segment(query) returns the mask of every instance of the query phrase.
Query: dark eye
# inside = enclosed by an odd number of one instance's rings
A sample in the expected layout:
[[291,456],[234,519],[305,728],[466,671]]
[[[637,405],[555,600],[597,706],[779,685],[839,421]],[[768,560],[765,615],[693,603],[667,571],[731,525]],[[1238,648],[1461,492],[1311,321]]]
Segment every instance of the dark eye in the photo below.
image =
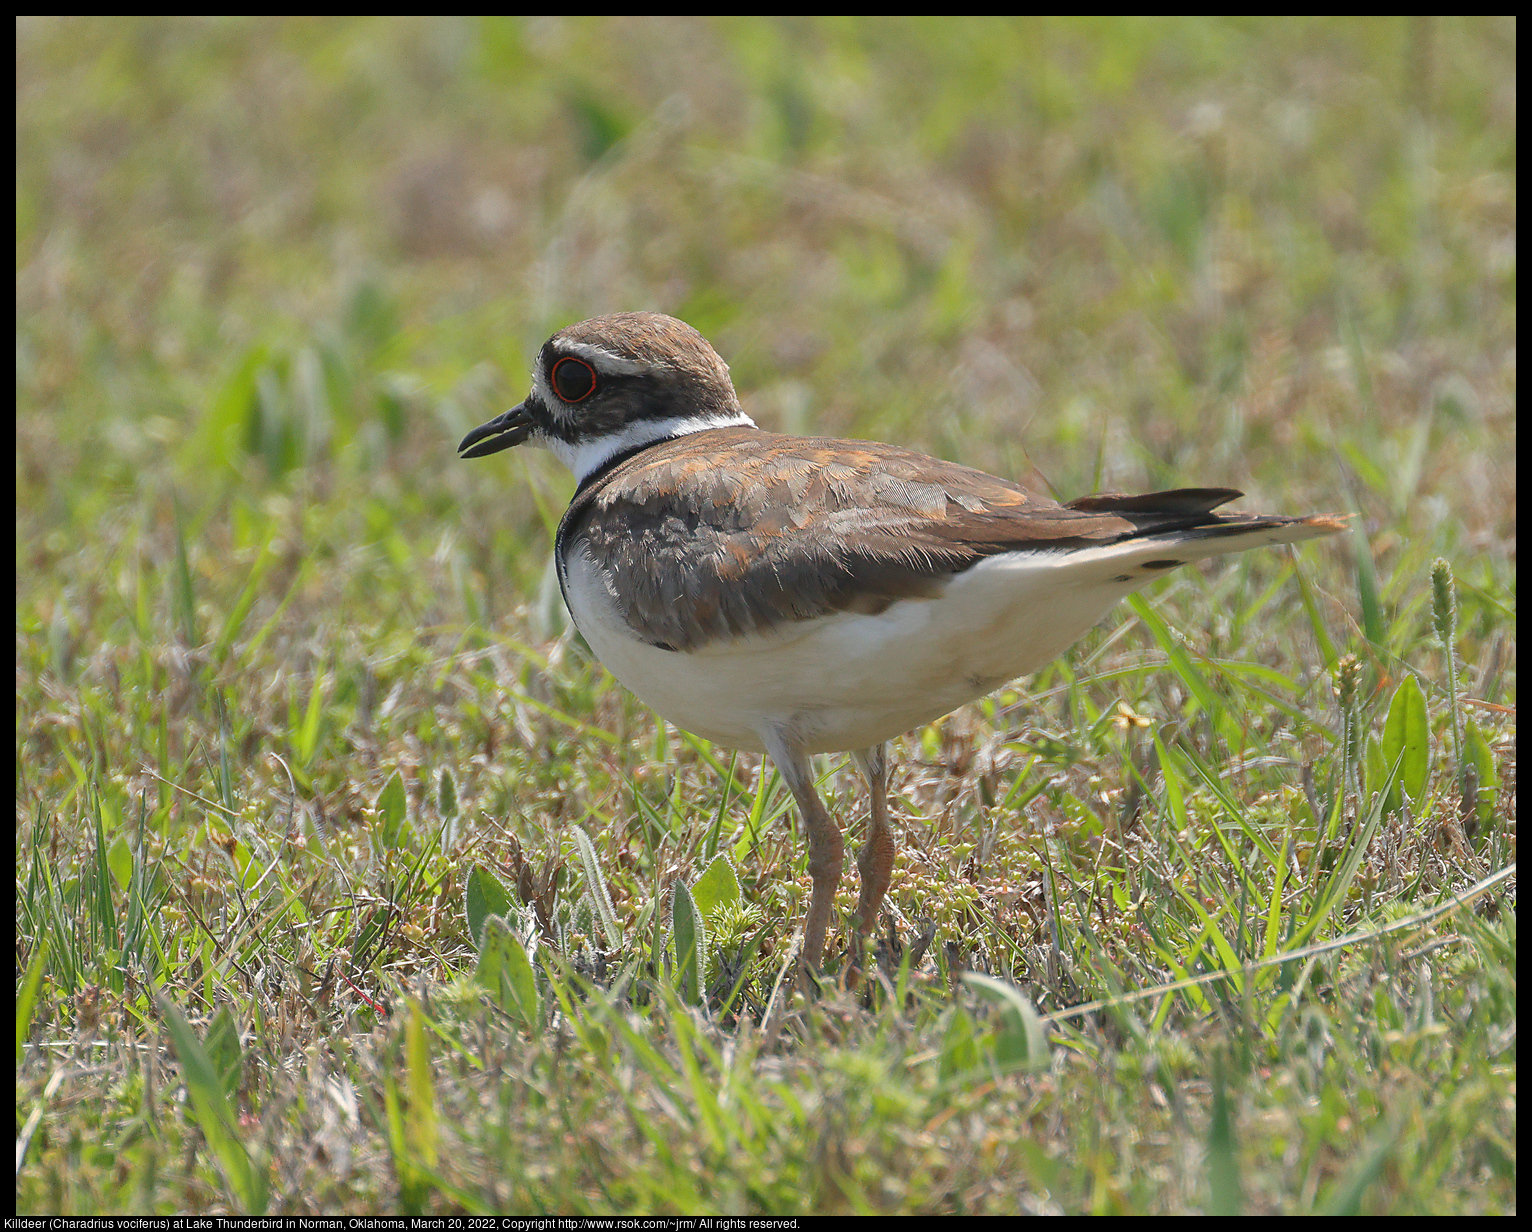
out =
[[550,383],[555,393],[567,403],[577,403],[590,396],[594,391],[596,384],[596,374],[591,365],[580,359],[566,356],[556,361],[550,373]]

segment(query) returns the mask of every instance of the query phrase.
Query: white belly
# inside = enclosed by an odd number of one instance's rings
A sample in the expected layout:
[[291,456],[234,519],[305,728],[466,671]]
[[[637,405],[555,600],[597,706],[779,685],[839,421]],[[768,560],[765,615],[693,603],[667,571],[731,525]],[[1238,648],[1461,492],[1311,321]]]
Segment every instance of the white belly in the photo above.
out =
[[955,576],[938,598],[900,600],[878,615],[843,613],[785,624],[778,633],[713,642],[695,651],[666,651],[637,639],[621,617],[603,576],[582,552],[572,552],[567,569],[567,602],[577,627],[608,670],[644,702],[675,725],[726,746],[764,752],[761,733],[773,727],[790,731],[809,753],[866,749],[934,719],[1050,662],[1102,618],[1119,599],[1152,579],[1107,576],[1108,549],[1101,552],[1014,553],[990,558]]

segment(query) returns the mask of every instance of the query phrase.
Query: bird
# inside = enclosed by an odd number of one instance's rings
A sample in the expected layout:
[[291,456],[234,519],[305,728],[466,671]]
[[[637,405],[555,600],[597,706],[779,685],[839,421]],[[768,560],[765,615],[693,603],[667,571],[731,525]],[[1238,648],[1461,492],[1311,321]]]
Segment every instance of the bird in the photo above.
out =
[[1343,518],[1214,512],[1244,494],[1226,488],[1187,488],[1137,495],[1102,493],[1059,503],[1003,478],[889,443],[773,433],[759,428],[742,408],[725,362],[697,329],[675,317],[649,312],[618,312],[569,324],[541,346],[526,399],[465,435],[459,457],[481,458],[524,443],[549,449],[575,475],[577,486],[555,534],[554,557],[560,591],[577,630],[609,673],[664,719],[715,744],[768,755],[795,798],[807,838],[811,890],[798,961],[809,971],[820,965],[844,862],[844,834],[815,789],[811,757],[850,752],[868,785],[869,818],[861,852],[852,957],[876,922],[892,876],[896,845],[887,810],[888,742],[1055,660],[1125,597],[1187,562],[1264,545],[1292,543],[1344,530]]

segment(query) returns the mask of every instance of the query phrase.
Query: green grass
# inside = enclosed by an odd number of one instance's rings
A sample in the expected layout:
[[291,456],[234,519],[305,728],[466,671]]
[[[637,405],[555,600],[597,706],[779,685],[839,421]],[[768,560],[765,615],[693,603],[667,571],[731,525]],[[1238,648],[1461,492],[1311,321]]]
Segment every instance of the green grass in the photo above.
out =
[[[17,39],[17,1201],[19,1212],[1321,1212],[1470,1214],[1515,1211],[1515,22],[1450,20],[23,20]],[[572,483],[546,455],[459,464],[456,440],[523,394],[534,350],[556,326],[602,311],[647,308],[679,314],[712,338],[763,426],[899,440],[1058,493],[1233,485],[1252,509],[1356,514],[1351,535],[1178,572],[1034,677],[898,742],[890,791],[901,845],[889,906],[894,942],[875,980],[806,997],[783,978],[809,887],[798,819],[771,768],[660,725],[569,637],[547,572],[552,530]],[[823,758],[823,791],[856,836],[865,806],[854,770]]]

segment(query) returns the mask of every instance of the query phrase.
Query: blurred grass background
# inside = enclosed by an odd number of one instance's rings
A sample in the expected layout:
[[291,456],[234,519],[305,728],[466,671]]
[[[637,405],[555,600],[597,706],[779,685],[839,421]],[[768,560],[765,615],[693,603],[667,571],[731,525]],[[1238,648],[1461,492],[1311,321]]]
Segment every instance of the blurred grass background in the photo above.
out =
[[[17,517],[18,863],[43,850],[76,887],[97,846],[149,817],[150,850],[223,902],[207,851],[248,841],[249,825],[317,831],[365,868],[370,805],[395,769],[423,809],[444,766],[465,779],[464,798],[531,838],[641,781],[668,789],[666,735],[596,672],[547,673],[537,648],[557,625],[544,582],[553,524],[573,483],[549,458],[460,465],[455,442],[525,394],[535,349],[556,327],[599,312],[652,308],[694,323],[729,362],[747,412],[773,430],[881,437],[944,455],[1059,494],[1201,485],[1244,488],[1250,510],[1359,513],[1356,544],[1310,551],[1329,637],[1364,660],[1369,698],[1407,672],[1431,669],[1429,560],[1445,557],[1461,587],[1464,686],[1492,705],[1514,704],[1516,31],[1514,19],[550,19],[22,19],[17,26]],[[1276,589],[1263,638],[1206,585],[1170,618],[1231,655],[1261,658],[1329,689],[1293,584]],[[205,1171],[172,1198],[81,1154],[48,1112],[34,1158],[18,1183],[23,1207],[111,1207],[115,1183],[183,1208],[217,1205]],[[1131,1209],[1176,1209],[1197,1197],[1101,1186],[1099,1168],[1062,1187],[1070,1209],[1114,1193]],[[600,743],[493,694],[504,681],[617,738]],[[50,973],[53,1021],[80,1030],[79,995],[107,977]],[[426,944],[462,891],[447,874],[408,969],[446,972]],[[1304,1209],[1316,1193],[1271,1182],[1263,1209]],[[494,664],[465,677],[460,656],[489,634]],[[597,835],[614,860],[629,858],[615,819]],[[30,961],[37,923],[20,915],[17,960]],[[364,1184],[331,1200],[385,1201]],[[129,1019],[148,1015],[116,980]],[[1281,560],[1239,566],[1275,579]]]
[[[1508,537],[1514,515],[1501,475],[1470,470],[1483,435],[1509,440],[1514,347],[1514,25],[1450,20],[767,21],[763,20],[215,21],[23,22],[18,55],[19,504],[44,542],[27,572],[50,573],[65,551],[47,533],[177,484],[195,510],[291,489],[297,465],[321,467],[330,489],[382,500],[391,529],[411,540],[482,519],[491,488],[507,534],[528,531],[532,502],[511,483],[438,461],[442,444],[521,392],[533,350],[558,325],[606,310],[651,308],[683,316],[717,343],[755,415],[776,427],[887,436],[1021,476],[1032,461],[1064,492],[1196,482],[1254,483],[1265,465],[1288,492],[1335,491],[1337,452],[1363,454],[1366,495],[1453,521],[1469,542]],[[1442,412],[1425,459],[1401,473],[1420,417]]]

